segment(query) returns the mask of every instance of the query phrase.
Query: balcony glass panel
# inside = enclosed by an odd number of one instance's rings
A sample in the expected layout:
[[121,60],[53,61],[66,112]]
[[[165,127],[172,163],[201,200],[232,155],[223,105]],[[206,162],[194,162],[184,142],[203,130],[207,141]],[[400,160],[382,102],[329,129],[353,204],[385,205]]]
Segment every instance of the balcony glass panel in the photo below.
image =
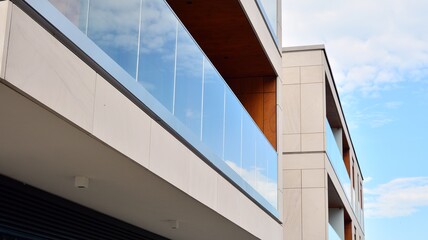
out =
[[275,38],[277,37],[277,16],[278,4],[277,0],[256,0],[259,6],[267,24],[270,30]]
[[258,138],[256,144],[256,152],[257,150],[256,159],[256,180],[257,182],[256,189],[263,194],[272,205],[277,206],[277,175],[276,158],[276,154],[272,153],[269,149],[270,144],[266,139],[262,138]]
[[331,225],[329,223],[328,225],[328,239],[331,240],[342,240]]
[[257,191],[262,192],[266,192],[267,190],[266,182],[267,178],[267,160],[266,151],[263,149],[266,149],[266,143],[264,142],[262,138],[257,138],[256,141],[256,149],[255,147],[256,153],[256,164],[255,168],[256,178],[256,185],[255,187]]
[[[214,152],[220,157],[223,157],[223,143],[225,108],[225,86],[223,80],[211,64],[204,58],[204,88],[203,92],[204,98],[203,106],[202,131],[202,140],[206,145],[211,147]],[[237,159],[241,159],[238,155]],[[237,149],[240,150],[240,145]]]
[[256,188],[256,128],[253,127],[253,121],[251,117],[244,111],[242,122],[242,163],[241,176],[254,188]]
[[351,202],[351,183],[343,158],[343,156],[340,151],[337,143],[334,136],[333,132],[327,119],[326,120],[326,132],[327,150],[327,154],[329,159],[338,178],[347,197],[349,202]]
[[225,90],[225,98],[226,102],[225,107],[225,117],[224,140],[224,156],[223,158],[226,163],[240,175],[242,174],[242,135],[242,122],[243,108],[234,94],[230,89],[226,87]]
[[277,206],[277,202],[278,194],[277,196],[278,182],[277,184],[278,174],[277,159],[276,152],[272,151],[270,151],[268,147],[266,150],[267,166],[267,179],[264,180],[266,187],[264,188],[266,192],[264,195],[266,196],[268,201],[274,206]]
[[201,118],[202,96],[203,70],[203,55],[202,53],[189,34],[182,25],[179,24],[177,41],[176,82],[174,110],[174,115],[192,131],[196,136],[200,136],[201,132]]
[[140,0],[130,0],[121,2],[100,0],[89,0],[89,9],[87,29],[87,36],[93,41],[105,52],[112,58],[125,70],[133,77],[136,78],[139,27],[140,5]]
[[175,70],[176,38],[178,31],[178,22],[173,13],[167,8],[165,8],[162,1],[154,0],[142,0],[142,9],[144,9],[144,15],[141,11],[141,23],[139,53],[138,74],[137,79],[144,87],[148,91],[164,106],[170,111],[173,112],[173,101]]
[[48,20],[77,46],[126,88],[157,116],[210,161],[239,187],[271,213],[277,216],[277,153],[218,72],[164,0],[133,0],[123,1],[89,0],[25,0],[31,6]]

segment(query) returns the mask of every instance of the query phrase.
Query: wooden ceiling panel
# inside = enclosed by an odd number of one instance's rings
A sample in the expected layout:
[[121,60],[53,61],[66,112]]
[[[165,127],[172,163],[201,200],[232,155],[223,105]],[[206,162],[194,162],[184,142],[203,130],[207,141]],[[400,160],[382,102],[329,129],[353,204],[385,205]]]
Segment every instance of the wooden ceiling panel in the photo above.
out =
[[238,0],[166,0],[203,50],[220,73],[225,79],[249,77],[262,76],[277,76],[263,48]]

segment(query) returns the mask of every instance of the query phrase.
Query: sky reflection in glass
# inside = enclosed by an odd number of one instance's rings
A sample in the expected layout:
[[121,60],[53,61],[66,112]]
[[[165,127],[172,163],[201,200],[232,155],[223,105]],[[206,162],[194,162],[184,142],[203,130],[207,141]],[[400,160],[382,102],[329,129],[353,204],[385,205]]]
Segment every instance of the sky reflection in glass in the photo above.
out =
[[273,31],[273,33],[276,37],[277,35],[277,17],[278,5],[277,0],[257,0],[261,3],[261,7],[263,8],[266,20],[267,21],[269,22],[271,31]]
[[[273,206],[277,207],[277,154],[265,137],[220,75],[203,53],[190,35],[165,2],[161,0],[131,0],[127,1],[105,0],[76,0],[72,1],[60,0],[49,0],[53,5],[115,61],[155,98],[179,121],[203,144],[208,147],[209,151],[225,162],[240,176]],[[175,129],[180,135],[181,128]]]
[[203,125],[202,130],[202,141],[208,146],[215,152],[217,156],[223,159],[223,145],[224,121],[225,85],[222,78],[220,76],[208,60],[205,57],[204,62],[204,87],[203,94],[204,92],[203,110],[203,117],[202,121]]
[[89,0],[89,11],[87,36],[91,39],[133,77],[136,77],[137,56],[139,27],[140,5],[140,0],[117,1],[109,0]]
[[192,131],[196,136],[200,136],[201,130],[201,117],[202,95],[203,73],[203,54],[185,29],[180,25],[178,30],[177,49],[176,76],[176,89],[175,98],[174,115]]
[[175,67],[176,39],[178,28],[178,22],[174,14],[166,7],[162,1],[154,0],[143,0],[142,5],[140,43],[140,50],[137,80],[164,106],[171,112],[173,111],[173,95],[174,89]]

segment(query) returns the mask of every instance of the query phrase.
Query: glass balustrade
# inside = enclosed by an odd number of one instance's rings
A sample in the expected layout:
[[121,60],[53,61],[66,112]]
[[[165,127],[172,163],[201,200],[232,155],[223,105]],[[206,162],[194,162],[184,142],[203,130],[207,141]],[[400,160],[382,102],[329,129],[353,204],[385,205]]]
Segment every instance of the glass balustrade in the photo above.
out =
[[[125,1],[109,0],[25,0],[32,6],[94,60],[124,86],[137,86],[129,90],[166,123],[208,159],[267,209],[276,211],[277,203],[277,153],[220,75],[164,0],[129,0]],[[109,68],[116,69],[120,66],[121,75],[109,72]],[[221,163],[229,169],[220,167]],[[77,28],[74,32],[70,27]]]
[[278,13],[277,15],[278,7],[278,1],[276,0],[256,0],[257,3],[260,9],[269,29],[274,37],[274,39],[277,43],[277,23]]
[[329,222],[328,227],[328,239],[331,240],[342,240],[339,236],[335,230],[330,224]]
[[326,139],[327,147],[326,151],[329,159],[338,178],[341,184],[347,198],[350,203],[351,201],[351,182],[345,164],[343,160],[343,156],[336,141],[331,127],[327,119],[326,120]]

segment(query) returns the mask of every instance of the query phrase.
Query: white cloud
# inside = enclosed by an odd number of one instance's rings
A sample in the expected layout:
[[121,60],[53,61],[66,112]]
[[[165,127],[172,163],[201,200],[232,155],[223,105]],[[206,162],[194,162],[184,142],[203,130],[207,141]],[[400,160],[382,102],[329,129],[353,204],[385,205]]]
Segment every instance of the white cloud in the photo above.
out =
[[403,1],[399,0],[379,0],[375,1],[361,0],[342,1],[336,0],[326,1],[308,0],[298,1],[284,0],[283,5],[283,26],[284,32],[283,43],[288,46],[293,45],[318,44],[322,43],[326,45],[332,68],[339,90],[342,94],[357,92],[367,96],[372,96],[378,93],[395,87],[403,81],[428,81],[428,32],[423,30],[428,28],[428,17],[423,9],[428,9],[428,1],[420,0]]
[[397,108],[401,105],[401,102],[389,102],[376,104],[365,108],[352,109],[354,106],[353,100],[347,101],[347,107],[351,109],[352,112],[352,119],[347,123],[351,129],[355,129],[361,126],[367,126],[371,128],[378,128],[393,122],[395,121],[389,114],[385,109],[389,109],[389,110]]
[[398,178],[386,183],[371,189],[365,188],[365,215],[368,217],[398,217],[411,215],[421,209],[428,207],[428,177],[416,177],[412,178]]
[[402,106],[404,104],[400,101],[389,101],[391,102],[386,102],[385,105],[386,108],[389,109],[396,109]]

